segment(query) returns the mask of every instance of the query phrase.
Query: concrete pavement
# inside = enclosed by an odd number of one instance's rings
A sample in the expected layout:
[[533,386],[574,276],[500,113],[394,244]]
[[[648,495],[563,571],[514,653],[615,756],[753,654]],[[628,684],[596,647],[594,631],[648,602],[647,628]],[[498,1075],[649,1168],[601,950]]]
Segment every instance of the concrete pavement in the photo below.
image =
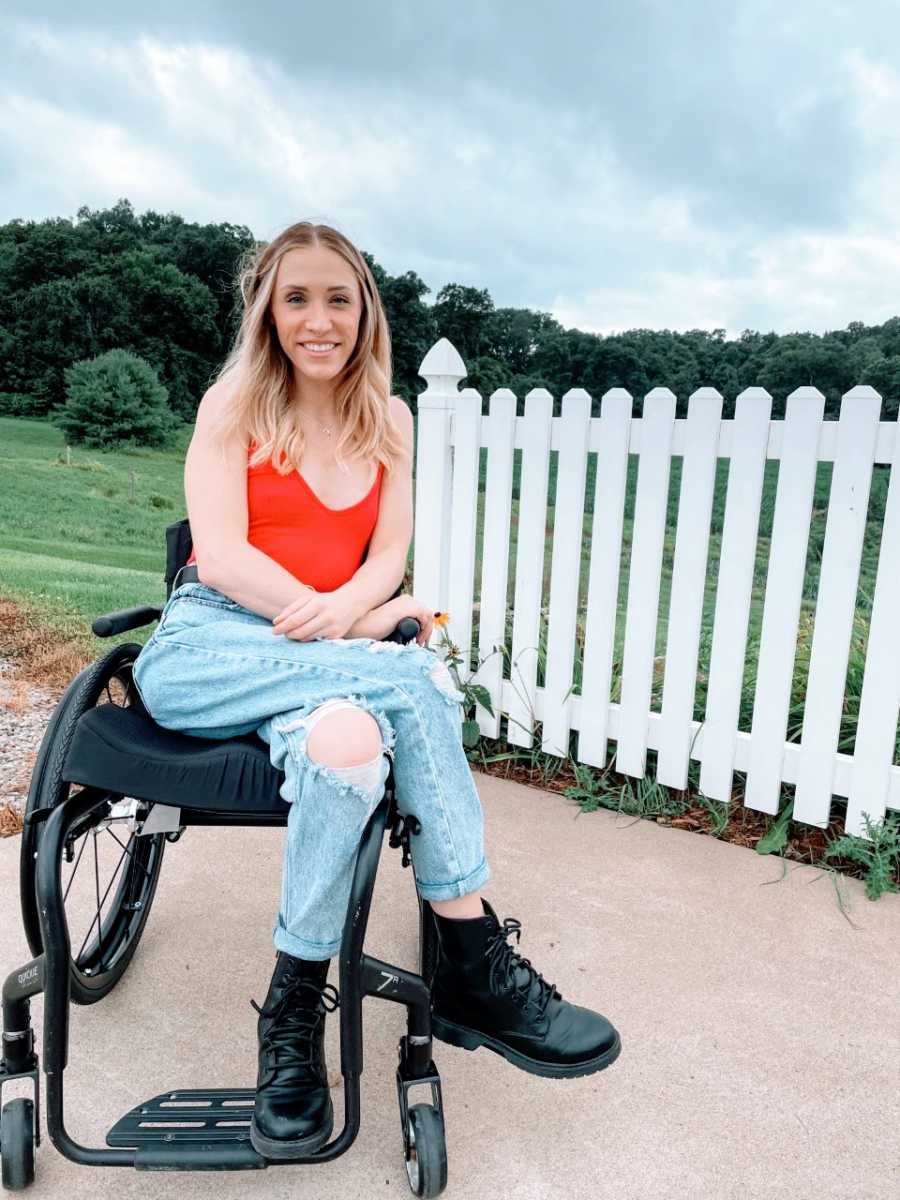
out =
[[[500,916],[522,921],[521,951],[566,998],[604,1012],[622,1033],[623,1053],[607,1071],[564,1082],[526,1075],[484,1049],[472,1053],[436,1042],[434,1058],[442,1077],[449,1164],[448,1198],[607,1200],[885,1200],[900,1194],[900,895],[869,902],[857,880],[839,880],[850,913],[842,915],[830,877],[818,869],[783,863],[706,837],[600,811],[585,815],[561,796],[477,774],[493,877],[484,890]],[[262,1004],[273,961],[270,931],[278,899],[283,829],[188,829],[179,843],[167,846],[157,895],[137,956],[117,988],[97,1006],[72,1009],[66,1091],[67,1128],[84,1145],[103,1146],[107,1129],[134,1104],[166,1089],[254,1085],[256,1066],[254,999]],[[343,1157],[318,1167],[273,1167],[257,1172],[190,1174],[79,1167],[42,1140],[32,1196],[84,1198],[308,1197],[320,1200],[408,1196],[394,1074],[406,1010],[369,998],[364,1004],[365,1050],[360,1137]],[[365,948],[379,958],[415,970],[417,922],[413,877],[385,842]],[[19,921],[17,837],[0,840],[0,971],[4,975],[30,958]],[[339,1070],[338,1025],[333,1014],[325,1027],[329,1067]],[[40,1054],[42,997],[31,1005]],[[335,1088],[336,1131],[342,1122],[342,1090]],[[31,1091],[8,1086],[3,1099]]]

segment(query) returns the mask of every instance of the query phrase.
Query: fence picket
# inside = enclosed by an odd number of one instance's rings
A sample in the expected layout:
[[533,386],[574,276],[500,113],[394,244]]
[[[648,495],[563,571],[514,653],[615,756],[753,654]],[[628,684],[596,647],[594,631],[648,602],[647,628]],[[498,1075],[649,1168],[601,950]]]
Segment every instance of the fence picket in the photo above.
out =
[[864,812],[874,824],[884,819],[886,806],[900,808],[900,770],[893,763],[900,706],[900,622],[896,619],[900,608],[900,424],[895,422],[892,461],[872,604],[845,825],[846,833],[865,837]]
[[620,574],[621,548],[626,496],[630,430],[632,422],[632,397],[626,390],[617,388],[609,391],[602,397],[600,418],[591,422],[594,432],[591,444],[597,451],[583,667],[580,702],[581,717],[577,747],[577,760],[602,769],[607,763],[607,741]]
[[479,703],[476,710],[478,723],[482,736],[499,737],[504,660],[503,651],[506,641],[507,594],[516,412],[516,396],[508,389],[498,389],[491,395],[486,440],[488,450],[485,494],[480,603],[478,664],[473,680],[489,689],[494,716]]
[[470,658],[472,640],[481,439],[482,399],[476,389],[466,388],[458,396],[453,417],[451,436],[453,446],[452,519],[449,531],[434,530],[434,538],[450,537],[450,562],[447,603],[450,619],[446,628],[451,641],[460,648],[463,660],[458,669],[461,682],[467,681],[471,675]]
[[770,552],[767,575],[752,722],[750,763],[744,802],[747,807],[774,815],[778,810],[800,612],[818,456],[817,452],[825,399],[816,388],[804,387],[795,390],[787,399]]
[[830,814],[834,771],[856,601],[881,400],[871,387],[859,386],[843,395],[838,424],[838,440],[831,484],[817,596],[801,738],[801,755],[792,819],[826,827]]
[[537,682],[548,499],[549,473],[554,399],[546,389],[532,389],[525,398],[524,415],[519,424],[521,436],[521,458],[512,639],[510,669],[511,694],[507,709],[509,719],[507,739],[511,744],[531,749],[533,743],[534,701],[537,691]]
[[700,791],[706,796],[726,803],[731,799],[743,676],[751,605],[772,398],[763,388],[747,388],[737,397],[721,544],[706,707],[702,729],[695,744],[695,754],[701,756]]
[[667,506],[672,432],[674,423],[676,398],[668,388],[655,388],[645,397],[640,430],[640,454],[630,563],[622,677],[620,724],[616,755],[616,770],[642,779],[645,774],[648,720],[651,699],[658,606]]
[[689,397],[686,441],[682,465],[671,593],[667,625],[665,671],[661,710],[660,742],[655,777],[660,784],[680,789],[686,788],[701,628],[722,403],[722,396],[714,388],[700,388]]
[[583,542],[585,485],[591,414],[591,396],[582,389],[570,389],[561,400],[561,416],[558,421],[559,445],[551,572],[545,681],[548,704],[547,715],[543,724],[542,752],[565,758],[569,753],[569,702],[573,681],[580,573]]

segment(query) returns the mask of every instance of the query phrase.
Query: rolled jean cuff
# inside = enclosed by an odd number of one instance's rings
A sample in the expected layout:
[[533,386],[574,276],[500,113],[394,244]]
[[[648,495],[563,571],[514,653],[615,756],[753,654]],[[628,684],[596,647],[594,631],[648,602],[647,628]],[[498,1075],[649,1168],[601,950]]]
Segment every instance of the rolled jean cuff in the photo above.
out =
[[307,941],[290,933],[279,924],[273,931],[273,943],[276,950],[284,952],[292,956],[309,961],[319,961],[335,957],[340,954],[341,938],[334,942],[325,944]]
[[417,889],[422,898],[429,901],[439,901],[456,899],[479,889],[492,877],[487,861],[483,858],[478,867],[463,879],[448,883],[423,883],[417,879],[416,883]]

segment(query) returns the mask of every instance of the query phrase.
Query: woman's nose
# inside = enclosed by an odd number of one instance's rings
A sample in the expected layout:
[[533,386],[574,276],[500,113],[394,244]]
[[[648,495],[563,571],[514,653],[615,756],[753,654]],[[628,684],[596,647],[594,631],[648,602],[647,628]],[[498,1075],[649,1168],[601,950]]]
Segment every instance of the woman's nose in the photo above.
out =
[[320,309],[313,308],[307,313],[306,324],[313,329],[323,329],[329,327],[331,320],[330,316],[324,308]]

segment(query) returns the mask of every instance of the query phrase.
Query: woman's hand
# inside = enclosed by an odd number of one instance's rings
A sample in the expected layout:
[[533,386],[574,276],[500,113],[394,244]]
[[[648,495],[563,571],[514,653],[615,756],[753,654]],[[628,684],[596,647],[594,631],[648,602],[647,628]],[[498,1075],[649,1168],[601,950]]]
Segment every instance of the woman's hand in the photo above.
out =
[[340,592],[317,592],[311,589],[305,591],[273,619],[273,630],[275,634],[284,635],[294,640],[311,641],[318,637],[329,639],[342,638],[354,623],[354,609],[346,595]]
[[349,632],[351,637],[370,637],[376,640],[382,640],[394,631],[404,617],[413,617],[419,622],[420,632],[416,639],[418,645],[427,645],[434,627],[434,612],[407,594],[396,597],[354,621],[352,611],[339,592],[319,593],[310,590],[308,594],[301,595],[273,619],[273,631],[299,641],[312,640],[316,637],[340,638]]

